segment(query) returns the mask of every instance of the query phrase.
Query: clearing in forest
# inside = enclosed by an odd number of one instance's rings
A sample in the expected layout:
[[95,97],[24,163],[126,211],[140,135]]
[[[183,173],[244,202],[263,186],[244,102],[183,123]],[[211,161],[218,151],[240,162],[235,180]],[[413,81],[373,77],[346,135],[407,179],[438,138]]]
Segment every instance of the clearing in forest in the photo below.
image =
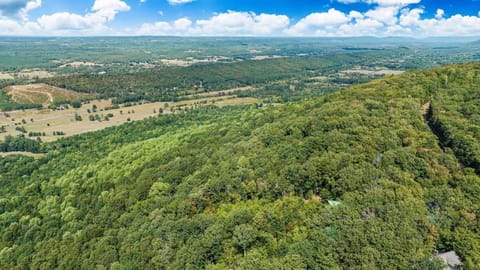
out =
[[20,155],[27,156],[35,158],[40,158],[45,156],[45,154],[41,153],[35,153],[20,151],[17,151],[13,152],[0,152],[0,157],[3,157],[15,155]]
[[380,68],[370,69],[358,67],[354,67],[356,68],[341,71],[340,73],[347,74],[354,74],[369,75],[373,76],[375,75],[379,76],[388,75],[396,75],[404,73],[406,71],[387,69],[389,68]]
[[14,79],[14,76],[8,73],[6,73],[0,72],[0,80],[9,80]]
[[7,87],[6,92],[10,97],[12,101],[22,104],[40,104],[46,107],[55,102],[62,102],[78,100],[83,100],[88,99],[93,97],[93,95],[85,94],[72,91],[52,86],[45,84],[40,83],[38,84],[16,85]]
[[38,109],[21,110],[5,112],[0,114],[0,126],[4,128],[5,132],[0,134],[0,142],[6,135],[16,136],[22,134],[32,139],[39,137],[44,142],[54,141],[65,136],[71,136],[103,129],[109,127],[120,125],[128,122],[141,120],[162,114],[183,113],[193,109],[205,106],[214,106],[221,107],[233,105],[250,104],[261,103],[261,100],[250,97],[238,97],[232,94],[232,90],[239,91],[246,89],[242,88],[209,93],[194,99],[175,102],[168,102],[140,103],[130,106],[118,105],[112,104],[112,100],[92,100],[84,104],[79,108],[68,107],[56,110],[46,109],[36,110]]

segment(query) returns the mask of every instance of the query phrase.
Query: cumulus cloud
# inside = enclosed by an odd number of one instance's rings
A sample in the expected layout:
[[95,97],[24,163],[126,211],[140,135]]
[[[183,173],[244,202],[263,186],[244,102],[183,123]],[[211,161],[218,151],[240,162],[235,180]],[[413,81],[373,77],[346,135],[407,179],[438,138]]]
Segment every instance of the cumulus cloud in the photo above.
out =
[[448,18],[419,20],[415,26],[419,29],[415,32],[417,32],[425,36],[449,36],[453,35],[462,36],[477,36],[480,32],[480,16],[463,16],[458,14]]
[[[11,19],[4,25],[9,25],[9,30],[14,26],[21,26],[15,32],[4,29],[2,34],[17,34],[30,35],[34,34],[55,35],[85,35],[106,34],[111,33],[111,29],[108,28],[107,23],[114,20],[116,15],[121,12],[129,11],[130,7],[122,0],[95,0],[91,10],[85,14],[79,14],[67,12],[59,12],[47,15],[43,15],[35,21],[25,21],[22,26],[17,22]],[[41,4],[41,0],[33,0],[27,3],[23,10],[27,11],[37,7]],[[0,0],[1,1],[15,1],[13,0]]]
[[420,8],[416,8],[410,10],[406,9],[402,10],[402,14],[400,16],[400,25],[406,27],[416,26],[417,25],[421,23],[421,15],[424,11]]
[[361,13],[357,11],[351,11],[348,16],[350,20],[351,19],[360,19],[364,18],[364,15]]
[[436,19],[440,19],[443,18],[443,17],[445,13],[443,9],[437,9],[435,17]]
[[227,13],[218,14],[207,20],[197,20],[196,22],[197,28],[193,31],[199,34],[206,35],[271,35],[289,25],[289,19],[286,15],[264,14],[257,15],[254,13],[228,11]]
[[213,36],[223,35],[230,36],[268,36],[277,35],[300,36],[402,36],[421,37],[444,36],[474,36],[480,34],[480,16],[468,16],[456,15],[446,18],[443,10],[438,10],[433,18],[421,18],[426,11],[422,8],[411,8],[389,5],[378,5],[367,11],[361,12],[353,10],[347,13],[333,8],[323,12],[311,13],[292,25],[287,15],[267,14],[256,14],[252,12],[243,12],[229,11],[225,13],[215,14],[210,18],[193,21],[188,18],[181,18],[172,22],[164,21],[143,24],[134,34],[139,35],[180,35]]
[[397,23],[397,15],[400,9],[398,6],[389,6],[387,7],[378,7],[374,9],[370,10],[365,13],[365,16],[369,18],[388,25],[392,25]]
[[381,28],[386,24],[394,24],[396,21],[395,13],[399,9],[391,7],[379,7],[363,13],[356,11],[352,11],[348,14],[332,8],[326,12],[320,13],[313,13],[307,16],[294,25],[284,31],[287,34],[293,36],[333,36],[337,35],[344,36],[348,36],[371,35]]
[[140,35],[171,35],[172,33],[172,27],[169,22],[159,21],[161,22],[149,23],[143,24],[140,29],[136,33]]
[[192,23],[192,21],[187,18],[183,18],[176,20],[173,24],[173,28],[179,31],[186,31],[191,27]]
[[375,4],[383,6],[404,6],[412,4],[416,4],[421,2],[421,0],[339,0],[337,1],[346,4],[348,4],[362,2],[369,4]]
[[130,7],[122,0],[96,0],[91,10],[95,12],[94,15],[106,18],[109,21],[113,20],[117,13],[130,10]]
[[[308,15],[292,27],[286,31],[287,34],[294,35],[307,35],[313,31],[319,33],[323,33],[323,30],[333,29],[337,26],[347,23],[351,20],[346,14],[331,7],[327,12],[319,13],[313,13]],[[351,15],[358,17],[362,17],[360,13]]]
[[365,19],[359,20],[355,23],[344,24],[340,26],[339,25],[338,31],[335,33],[340,36],[370,36],[380,31],[384,26],[385,25],[380,22],[369,18]]
[[21,12],[28,13],[30,11],[40,7],[42,4],[42,0],[29,0],[26,5],[21,11]]
[[176,5],[189,3],[195,1],[193,0],[168,0],[168,3],[171,5]]
[[145,35],[191,35],[208,36],[229,35],[238,36],[243,35],[247,36],[262,35],[271,35],[280,34],[282,30],[286,28],[290,23],[288,16],[271,14],[256,14],[252,12],[245,12],[227,11],[229,12],[217,14],[208,19],[197,20],[193,22],[187,18],[182,18],[171,23],[167,22],[145,23],[140,29],[139,33]]
[[[293,36],[402,36],[421,37],[444,36],[477,36],[480,31],[480,14],[468,16],[458,14],[448,17],[443,9],[437,9],[435,14],[426,13],[424,8],[414,4],[421,0],[335,0],[345,3],[364,2],[372,5],[370,9],[363,11],[351,10],[347,12],[332,8],[322,12],[314,12],[292,23],[288,16],[280,14],[258,14],[251,12],[228,11],[214,14],[209,17],[195,20],[187,17],[181,17],[171,21],[161,21],[146,23],[135,28],[113,30],[108,26],[116,17],[118,13],[129,11],[130,7],[125,0],[95,0],[90,10],[83,14],[64,12],[44,15],[33,21],[28,20],[28,12],[42,5],[42,0],[0,0],[0,35],[145,35],[242,36],[278,36],[282,35]],[[192,0],[171,0],[172,5],[190,2]],[[160,10],[159,15],[164,15]]]
[[0,17],[0,25],[2,25],[2,27],[0,27],[0,34],[8,34],[21,32],[23,27],[17,22],[13,20],[7,19],[1,19]]
[[[424,13],[424,8],[415,8],[401,7],[400,3],[405,3],[408,1],[363,1],[366,2],[380,4],[363,13],[356,11],[350,11],[349,15],[340,11],[331,9],[327,12],[310,14],[284,31],[287,34],[293,36],[401,36],[424,37],[441,36],[477,36],[480,31],[480,16],[464,16],[459,14],[446,18],[443,9],[438,9],[434,18],[421,18]],[[343,2],[359,2],[354,0],[346,0]]]

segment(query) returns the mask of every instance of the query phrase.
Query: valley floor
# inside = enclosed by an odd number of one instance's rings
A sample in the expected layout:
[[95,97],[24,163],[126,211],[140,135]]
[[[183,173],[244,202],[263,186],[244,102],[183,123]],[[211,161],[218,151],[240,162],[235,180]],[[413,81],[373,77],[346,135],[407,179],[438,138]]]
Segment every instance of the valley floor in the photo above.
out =
[[[128,122],[141,120],[161,114],[179,113],[191,109],[209,105],[220,107],[232,105],[250,104],[261,103],[260,99],[249,97],[237,97],[233,92],[245,90],[251,90],[251,87],[245,87],[211,92],[188,96],[186,100],[175,102],[161,102],[147,103],[124,107],[122,105],[117,108],[111,109],[113,104],[110,100],[95,100],[84,104],[79,108],[60,108],[56,110],[46,109],[39,110],[35,109],[13,111],[0,114],[0,125],[5,127],[6,132],[0,135],[0,139],[10,135],[14,136],[22,134],[19,128],[24,128],[28,137],[29,132],[35,135],[32,138],[40,137],[41,141],[50,142],[62,137],[69,136],[95,131],[109,127],[120,125]],[[63,135],[54,135],[58,133]],[[93,108],[95,106],[95,113]],[[40,134],[43,136],[36,136]]]

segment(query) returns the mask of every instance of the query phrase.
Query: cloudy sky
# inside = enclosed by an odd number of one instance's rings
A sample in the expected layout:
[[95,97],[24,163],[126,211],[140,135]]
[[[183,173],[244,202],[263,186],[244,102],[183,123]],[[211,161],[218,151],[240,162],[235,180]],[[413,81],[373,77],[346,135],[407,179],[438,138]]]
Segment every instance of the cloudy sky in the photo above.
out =
[[0,0],[0,35],[12,35],[43,36],[48,35],[65,36],[114,35],[168,35],[193,36],[382,36],[434,37],[439,36],[480,36],[480,0],[297,0]]

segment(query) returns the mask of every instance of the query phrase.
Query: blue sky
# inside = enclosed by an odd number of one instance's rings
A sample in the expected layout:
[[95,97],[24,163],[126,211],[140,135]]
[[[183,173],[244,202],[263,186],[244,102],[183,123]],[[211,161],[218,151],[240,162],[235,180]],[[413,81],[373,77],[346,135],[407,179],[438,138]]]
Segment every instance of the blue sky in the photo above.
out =
[[80,1],[64,0],[0,0],[0,35],[139,35],[222,36],[361,36],[365,35],[380,36],[409,36],[416,37],[439,36],[480,36],[480,0],[333,0],[160,0],[84,0]]

